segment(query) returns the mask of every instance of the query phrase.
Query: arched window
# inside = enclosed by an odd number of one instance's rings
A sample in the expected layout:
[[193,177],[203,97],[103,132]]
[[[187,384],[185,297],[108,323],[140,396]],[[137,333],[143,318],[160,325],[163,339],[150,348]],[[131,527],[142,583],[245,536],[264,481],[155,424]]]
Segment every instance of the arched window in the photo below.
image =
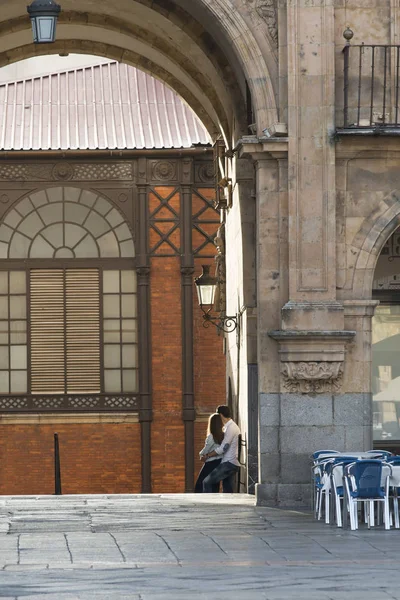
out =
[[138,388],[136,274],[134,267],[135,248],[131,231],[125,219],[109,200],[91,191],[72,187],[53,187],[26,196],[8,212],[0,226],[0,410],[7,407],[7,396],[25,396],[21,398],[11,398],[18,408],[84,409],[85,402],[92,410],[100,406],[109,395],[135,394]]

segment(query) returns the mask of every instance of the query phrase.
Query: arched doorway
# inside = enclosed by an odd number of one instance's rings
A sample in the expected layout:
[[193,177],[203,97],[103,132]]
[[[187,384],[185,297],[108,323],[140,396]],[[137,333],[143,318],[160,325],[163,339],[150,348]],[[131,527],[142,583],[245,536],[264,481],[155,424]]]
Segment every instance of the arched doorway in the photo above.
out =
[[396,230],[385,243],[377,262],[373,284],[373,299],[380,301],[372,321],[372,378],[374,443],[389,448],[396,453],[400,453],[400,305],[400,230]]
[[[20,0],[6,0],[2,8],[3,34],[0,43],[0,66],[39,54],[78,52],[93,54],[128,63],[154,75],[175,90],[192,107],[214,138],[221,134],[230,146],[241,134],[247,133],[246,112],[246,84],[251,93],[255,121],[260,134],[267,124],[278,120],[275,97],[278,80],[276,41],[257,10],[251,16],[236,10],[236,2],[197,0],[191,3],[170,2],[167,11],[161,2],[153,2],[150,7],[145,0],[123,1],[118,4],[118,12],[108,0],[100,0],[94,9],[90,1],[77,2],[73,0],[64,3],[60,16],[56,43],[45,47],[33,45],[29,20],[26,15],[26,4]],[[230,17],[235,11],[235,21]]]
[[[118,6],[118,13],[110,2],[99,0],[94,11],[92,2],[77,3],[71,0],[64,5],[58,28],[58,40],[53,46],[34,47],[24,4],[18,0],[3,5],[3,35],[0,40],[0,65],[48,52],[65,54],[71,52],[95,54],[136,66],[163,81],[181,95],[202,120],[213,140],[221,137],[228,151],[223,157],[225,162],[224,186],[229,200],[223,208],[222,219],[232,224],[231,230],[235,232],[235,242],[229,250],[229,259],[235,271],[227,300],[227,311],[233,306],[233,312],[246,305],[255,306],[255,276],[248,268],[255,269],[255,239],[254,232],[255,208],[251,213],[244,209],[248,199],[252,198],[254,175],[253,169],[237,169],[237,157],[232,153],[238,139],[248,132],[248,126],[252,125],[251,131],[261,134],[267,125],[278,121],[276,102],[278,79],[276,40],[260,11],[254,10],[252,15],[237,10],[238,2],[198,0],[192,3],[170,2],[166,10],[163,2],[154,2],[149,7],[147,2],[123,0]],[[186,464],[192,460],[187,442],[193,435],[193,377],[189,376],[184,381],[185,389],[179,401],[183,411]],[[193,266],[188,253],[181,256],[181,274],[186,291],[192,282]],[[179,174],[179,181],[186,186],[181,190],[189,196],[189,185],[198,183],[196,177],[184,176],[190,171],[184,169]],[[143,404],[142,417],[146,424],[146,437],[150,437],[151,403]],[[137,250],[142,262],[138,268],[138,274],[145,279],[149,266],[144,259],[144,252]],[[247,341],[242,341],[239,350],[231,343],[229,353],[241,352],[248,363]],[[138,193],[144,195],[146,179],[139,168],[136,181],[141,188]],[[170,189],[162,191],[160,203],[164,205]],[[247,219],[246,234],[242,233],[242,218]],[[146,389],[142,397],[150,398],[151,390]],[[160,236],[163,240],[168,233],[164,231]],[[251,294],[246,291],[245,286],[251,287]],[[200,202],[210,202],[208,196]],[[231,17],[234,11],[236,15],[234,22]],[[246,405],[246,396],[240,401]],[[247,268],[246,278],[242,275]]]

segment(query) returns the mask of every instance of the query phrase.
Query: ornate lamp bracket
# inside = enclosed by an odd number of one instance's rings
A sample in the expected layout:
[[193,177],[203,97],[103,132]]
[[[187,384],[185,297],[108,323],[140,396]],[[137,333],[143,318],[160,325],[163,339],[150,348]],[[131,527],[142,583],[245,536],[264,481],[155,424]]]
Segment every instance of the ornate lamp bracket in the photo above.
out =
[[201,307],[203,312],[203,327],[207,328],[211,325],[215,326],[218,330],[226,333],[230,333],[236,330],[238,326],[238,315],[232,316],[226,316],[221,314],[218,316],[214,316],[210,314],[212,309],[211,308],[206,312],[203,307]]
[[282,387],[286,392],[308,394],[330,393],[339,392],[342,381],[346,344],[354,338],[356,331],[311,331],[282,330],[269,332],[269,336],[276,340],[279,344],[279,351],[281,362]]

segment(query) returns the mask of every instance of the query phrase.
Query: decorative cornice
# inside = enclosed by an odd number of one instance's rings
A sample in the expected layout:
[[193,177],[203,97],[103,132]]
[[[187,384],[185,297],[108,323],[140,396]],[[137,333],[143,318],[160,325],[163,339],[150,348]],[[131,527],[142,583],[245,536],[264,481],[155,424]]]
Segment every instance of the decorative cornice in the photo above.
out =
[[379,300],[343,300],[344,313],[345,317],[360,317],[367,316],[372,317],[374,314],[376,308],[379,304]]
[[238,155],[239,158],[251,158],[254,160],[261,160],[282,159],[287,158],[288,152],[288,137],[267,137],[247,136],[238,140],[234,150]]
[[[0,165],[0,181],[16,181],[20,182],[31,181],[38,181],[45,182],[58,181],[62,182],[69,181],[129,181],[133,180],[132,161],[117,161],[78,163],[71,163],[66,161],[48,162],[44,163],[14,162],[3,161]],[[28,152],[25,156],[29,156]]]
[[268,331],[269,336],[278,341],[289,340],[322,340],[320,339],[332,340],[336,339],[341,340],[347,340],[352,339],[357,332],[349,330],[338,330],[340,331],[332,330],[281,330]]

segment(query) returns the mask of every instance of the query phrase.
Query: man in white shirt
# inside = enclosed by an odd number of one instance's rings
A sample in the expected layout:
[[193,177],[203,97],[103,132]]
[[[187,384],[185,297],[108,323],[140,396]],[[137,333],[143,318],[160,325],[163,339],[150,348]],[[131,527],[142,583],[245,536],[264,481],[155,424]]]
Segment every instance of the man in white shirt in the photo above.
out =
[[223,425],[224,437],[222,443],[212,452],[206,455],[205,459],[215,456],[222,455],[222,459],[220,465],[213,470],[203,481],[203,493],[212,493],[212,487],[219,482],[223,482],[223,492],[228,493],[233,493],[234,476],[239,470],[238,451],[238,447],[240,430],[236,423],[231,419],[231,415],[229,407],[225,405],[220,405],[216,410],[220,415]]

